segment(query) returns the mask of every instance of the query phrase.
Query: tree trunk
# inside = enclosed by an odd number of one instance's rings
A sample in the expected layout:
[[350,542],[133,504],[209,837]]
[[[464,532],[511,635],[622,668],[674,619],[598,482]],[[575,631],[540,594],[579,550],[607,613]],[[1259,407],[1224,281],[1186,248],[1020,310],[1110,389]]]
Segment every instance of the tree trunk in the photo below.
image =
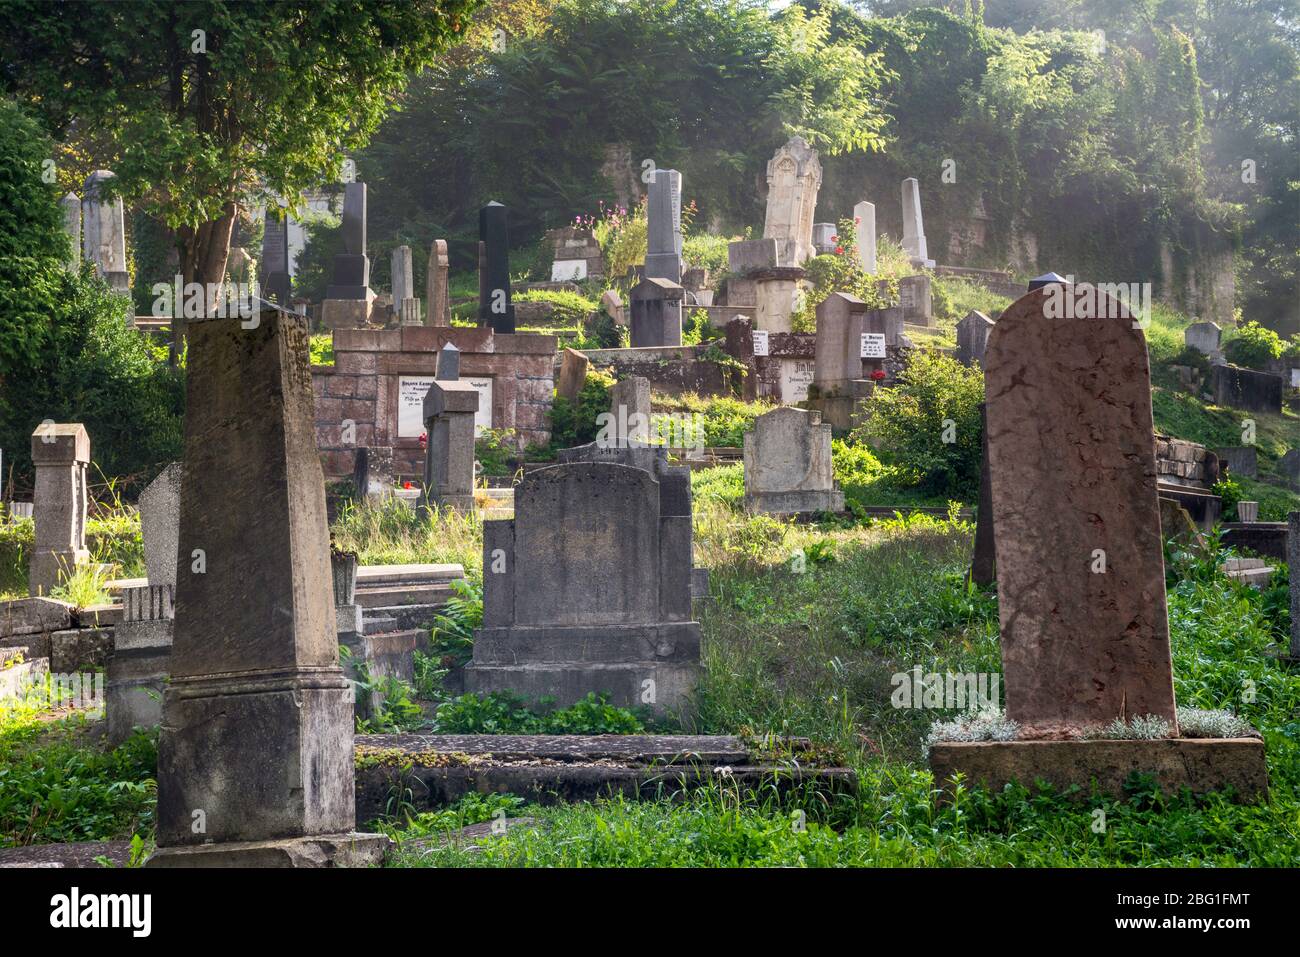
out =
[[[204,313],[208,314],[218,306],[229,254],[234,222],[238,212],[237,203],[228,202],[219,218],[204,223],[195,229],[184,227],[176,232],[181,273],[184,284],[199,283],[205,291]],[[178,362],[185,340],[185,319],[182,315],[173,317],[173,330],[169,361],[174,367]]]

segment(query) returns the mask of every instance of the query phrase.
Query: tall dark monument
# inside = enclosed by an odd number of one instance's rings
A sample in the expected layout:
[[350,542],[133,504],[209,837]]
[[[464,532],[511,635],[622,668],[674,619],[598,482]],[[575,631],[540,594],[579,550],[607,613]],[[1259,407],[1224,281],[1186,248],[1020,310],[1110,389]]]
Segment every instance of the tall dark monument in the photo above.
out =
[[491,202],[479,210],[480,241],[483,254],[481,260],[479,318],[480,325],[487,325],[497,333],[515,333],[515,314],[510,294],[508,247],[507,208],[500,203]]
[[261,297],[285,308],[289,307],[291,291],[291,279],[289,271],[289,253],[287,221],[273,214],[269,205],[265,218],[260,273]]

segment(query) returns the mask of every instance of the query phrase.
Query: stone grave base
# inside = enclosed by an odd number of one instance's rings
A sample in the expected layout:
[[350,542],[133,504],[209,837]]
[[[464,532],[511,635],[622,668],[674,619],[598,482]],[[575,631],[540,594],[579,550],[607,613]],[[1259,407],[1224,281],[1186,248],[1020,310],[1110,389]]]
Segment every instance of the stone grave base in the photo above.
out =
[[[648,706],[656,715],[688,716],[693,713],[692,695],[699,682],[702,670],[698,662],[647,660],[615,663],[577,662],[498,664],[469,663],[464,670],[465,689],[470,693],[513,692],[531,704],[550,697],[557,707],[568,707],[591,693],[608,695],[608,702],[618,707],[634,709]],[[645,681],[654,681],[654,701],[644,701]]]
[[1237,802],[1248,803],[1267,799],[1268,781],[1263,740],[1256,738],[1212,739],[1182,739],[971,742],[943,742],[930,746],[930,765],[937,786],[943,787],[945,797],[951,794],[953,773],[962,771],[967,785],[980,784],[996,792],[1013,779],[1030,788],[1037,779],[1045,780],[1060,790],[1079,784],[1078,799],[1085,799],[1091,795],[1094,780],[1100,792],[1122,798],[1124,783],[1134,771],[1153,775],[1164,794],[1176,794],[1185,786],[1197,795],[1233,788]]
[[[162,714],[162,700],[169,674],[170,645],[159,648],[118,649],[109,662],[105,692],[109,743],[116,747],[128,738],[135,727],[158,727]],[[170,624],[170,622],[151,622],[146,624]]]
[[327,329],[342,329],[363,328],[371,321],[373,309],[373,292],[367,299],[326,299],[321,304],[321,325]]
[[290,868],[339,867],[366,867],[381,864],[392,843],[386,835],[355,832],[249,842],[233,842],[181,847],[160,848],[144,862],[146,867],[191,868],[225,868],[279,867]]
[[732,736],[642,735],[450,735],[394,734],[357,736],[356,806],[359,823],[380,818],[395,784],[410,788],[419,811],[445,806],[470,793],[511,793],[546,806],[618,795],[634,800],[681,796],[725,779],[718,769],[727,768],[726,782],[744,791],[765,793],[809,788],[826,795],[857,793],[857,777],[852,769],[819,766],[807,739],[782,739],[774,745],[778,752],[757,751],[749,742]]
[[864,400],[858,396],[835,395],[837,396],[821,396],[805,400],[800,406],[821,413],[821,421],[838,431],[849,431],[859,424],[858,408]]
[[833,512],[841,512],[845,509],[844,493],[836,488],[829,490],[797,490],[777,492],[746,493],[744,501],[747,511],[781,515],[792,515],[804,513]]

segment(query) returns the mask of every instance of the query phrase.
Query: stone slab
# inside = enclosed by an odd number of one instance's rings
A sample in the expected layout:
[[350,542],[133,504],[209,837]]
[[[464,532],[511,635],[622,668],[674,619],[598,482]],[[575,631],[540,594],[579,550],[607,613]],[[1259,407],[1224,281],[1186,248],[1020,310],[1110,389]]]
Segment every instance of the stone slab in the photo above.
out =
[[392,847],[392,841],[384,835],[352,832],[346,833],[250,842],[230,842],[181,848],[177,847],[159,848],[146,862],[144,866],[154,868],[274,868],[361,867],[379,866]]

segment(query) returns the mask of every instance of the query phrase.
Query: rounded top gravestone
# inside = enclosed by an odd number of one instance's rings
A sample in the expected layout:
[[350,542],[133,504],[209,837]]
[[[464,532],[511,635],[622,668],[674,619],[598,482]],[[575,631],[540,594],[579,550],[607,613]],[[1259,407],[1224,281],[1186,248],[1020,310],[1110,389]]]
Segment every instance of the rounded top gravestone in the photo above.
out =
[[1077,737],[1084,729],[1149,714],[1164,718],[1177,735],[1157,494],[1148,358],[1143,334],[1120,303],[1105,299],[1098,319],[1053,318],[1074,294],[1074,287],[1058,282],[1028,293],[1009,307],[990,332],[985,362],[988,444],[1007,712],[1028,737]]

